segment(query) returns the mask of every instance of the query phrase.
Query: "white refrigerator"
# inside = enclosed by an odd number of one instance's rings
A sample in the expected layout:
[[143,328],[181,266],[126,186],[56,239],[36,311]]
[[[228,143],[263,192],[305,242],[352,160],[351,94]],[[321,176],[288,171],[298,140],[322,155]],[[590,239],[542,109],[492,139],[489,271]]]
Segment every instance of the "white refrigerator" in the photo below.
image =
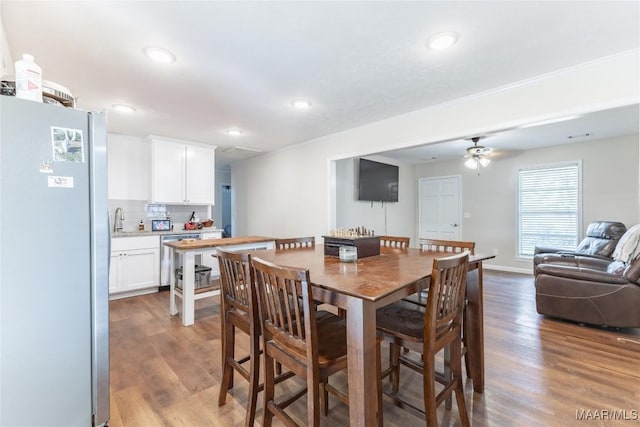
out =
[[29,101],[0,95],[0,426],[102,426],[109,421],[109,334],[108,297],[109,247],[110,241],[107,190],[106,118],[104,113],[90,113],[75,109]]

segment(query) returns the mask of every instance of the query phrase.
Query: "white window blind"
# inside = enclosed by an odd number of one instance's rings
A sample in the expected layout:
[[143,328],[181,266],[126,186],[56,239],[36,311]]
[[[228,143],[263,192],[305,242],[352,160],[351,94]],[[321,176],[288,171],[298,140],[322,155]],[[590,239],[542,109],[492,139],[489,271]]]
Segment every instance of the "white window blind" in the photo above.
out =
[[575,163],[519,170],[519,257],[531,257],[534,253],[534,246],[546,246],[565,249],[575,249],[578,243],[580,211],[579,213],[580,184],[579,163]]

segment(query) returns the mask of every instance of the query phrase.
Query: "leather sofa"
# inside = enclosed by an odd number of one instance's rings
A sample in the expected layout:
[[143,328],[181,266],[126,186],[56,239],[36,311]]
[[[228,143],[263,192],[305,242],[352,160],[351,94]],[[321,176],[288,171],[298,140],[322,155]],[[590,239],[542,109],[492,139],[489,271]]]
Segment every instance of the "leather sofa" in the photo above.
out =
[[547,247],[536,246],[534,250],[534,273],[537,264],[553,262],[557,258],[563,258],[579,256],[607,259],[611,260],[611,257],[618,242],[627,230],[626,226],[622,222],[606,221],[596,221],[589,224],[586,231],[586,236],[580,243],[575,250],[571,251]]
[[610,259],[578,255],[545,257],[541,257],[535,268],[536,305],[538,313],[582,323],[614,327],[640,327],[640,226],[635,226],[626,232],[620,240]]

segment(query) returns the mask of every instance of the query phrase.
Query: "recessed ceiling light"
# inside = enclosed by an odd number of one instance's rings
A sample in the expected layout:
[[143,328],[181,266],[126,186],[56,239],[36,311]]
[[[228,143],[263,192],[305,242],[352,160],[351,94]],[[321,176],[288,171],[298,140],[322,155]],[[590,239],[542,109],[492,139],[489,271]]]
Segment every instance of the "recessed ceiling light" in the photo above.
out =
[[154,47],[147,47],[143,50],[145,55],[154,61],[160,63],[170,63],[175,61],[175,56],[170,52],[162,48]]
[[293,101],[292,100],[292,104],[295,108],[300,109],[306,109],[310,108],[312,104],[311,103],[310,101],[302,99],[297,99]]
[[242,133],[241,129],[233,128],[227,130],[226,133],[231,136],[240,136]]
[[453,32],[443,32],[434,35],[430,38],[428,42],[428,46],[432,49],[437,50],[441,50],[446,49],[454,45],[457,41],[458,37],[457,33]]
[[136,111],[137,110],[133,107],[128,105],[122,104],[114,104],[113,107],[116,111],[124,113],[132,113]]

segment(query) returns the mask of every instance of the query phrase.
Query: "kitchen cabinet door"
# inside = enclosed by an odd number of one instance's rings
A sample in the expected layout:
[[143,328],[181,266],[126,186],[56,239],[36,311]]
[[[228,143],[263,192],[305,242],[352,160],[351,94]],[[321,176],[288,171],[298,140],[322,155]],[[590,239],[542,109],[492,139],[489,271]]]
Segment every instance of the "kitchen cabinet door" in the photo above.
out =
[[152,145],[152,201],[160,203],[176,203],[180,204],[185,203],[185,145],[168,141],[160,140],[153,140]]
[[142,237],[125,237],[112,239],[112,246],[109,285],[109,293],[111,299],[144,294],[157,291],[159,286],[160,256],[159,240],[158,236],[144,236]]
[[112,252],[111,261],[109,283],[109,291],[111,297],[120,297],[137,295],[145,292],[139,291],[157,291],[159,284],[159,248],[153,249],[144,249],[116,252]]
[[109,281],[109,294],[117,292],[119,287],[118,283],[119,279],[119,260],[120,252],[112,252],[110,258]]
[[186,199],[187,203],[202,204],[208,204],[212,205],[216,202],[214,198],[215,192],[215,150],[211,148],[198,146],[186,146],[185,189]]
[[159,286],[159,249],[143,249],[129,251],[122,253],[119,262],[119,290],[124,292]]
[[108,187],[109,199],[128,200],[148,200],[151,194],[150,189],[150,144],[144,139],[125,135],[109,134],[107,147],[109,160],[108,165]]
[[213,205],[215,201],[215,147],[180,142],[153,137],[152,142],[152,201],[160,203]]

